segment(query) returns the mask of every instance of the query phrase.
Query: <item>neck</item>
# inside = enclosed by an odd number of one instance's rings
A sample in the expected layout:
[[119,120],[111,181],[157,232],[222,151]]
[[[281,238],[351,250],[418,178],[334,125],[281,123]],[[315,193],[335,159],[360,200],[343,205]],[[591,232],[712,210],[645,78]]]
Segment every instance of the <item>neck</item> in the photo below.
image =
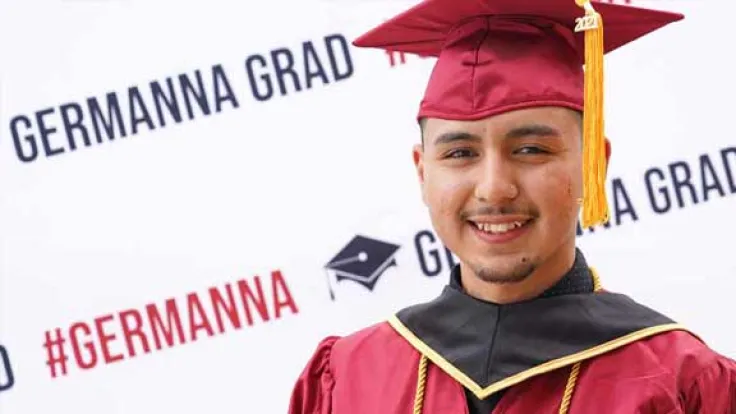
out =
[[553,286],[572,268],[575,258],[575,248],[574,243],[570,246],[564,246],[538,266],[533,273],[521,281],[510,283],[494,283],[485,281],[478,277],[469,267],[462,263],[460,265],[460,281],[467,294],[481,300],[497,304],[507,304],[529,300],[537,297]]

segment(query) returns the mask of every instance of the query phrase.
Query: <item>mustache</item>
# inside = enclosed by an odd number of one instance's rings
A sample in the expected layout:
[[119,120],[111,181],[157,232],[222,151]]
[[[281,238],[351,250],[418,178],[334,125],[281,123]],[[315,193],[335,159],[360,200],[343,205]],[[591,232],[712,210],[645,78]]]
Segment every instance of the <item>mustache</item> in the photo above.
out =
[[467,220],[471,217],[480,215],[489,216],[518,215],[524,215],[532,217],[537,217],[539,214],[538,210],[530,207],[525,208],[515,206],[505,205],[503,206],[486,206],[471,210],[464,211],[460,214],[462,219]]

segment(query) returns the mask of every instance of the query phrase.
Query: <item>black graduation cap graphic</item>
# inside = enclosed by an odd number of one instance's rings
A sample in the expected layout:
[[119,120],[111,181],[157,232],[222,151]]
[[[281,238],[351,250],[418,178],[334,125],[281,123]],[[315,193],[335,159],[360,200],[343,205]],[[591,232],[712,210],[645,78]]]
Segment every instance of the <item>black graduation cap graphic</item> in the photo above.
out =
[[359,283],[372,291],[378,280],[388,267],[396,265],[395,254],[401,246],[363,236],[357,235],[336,255],[326,265],[329,291],[331,299],[334,300],[334,294],[330,280],[330,271],[334,272],[337,282],[347,279]]

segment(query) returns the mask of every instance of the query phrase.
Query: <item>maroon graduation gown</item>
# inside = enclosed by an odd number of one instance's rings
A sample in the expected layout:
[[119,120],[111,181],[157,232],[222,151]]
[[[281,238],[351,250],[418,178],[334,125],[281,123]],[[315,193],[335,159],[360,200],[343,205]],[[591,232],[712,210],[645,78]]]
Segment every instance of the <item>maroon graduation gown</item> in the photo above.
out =
[[[437,299],[404,309],[387,321],[343,337],[328,337],[322,341],[295,384],[289,405],[289,414],[409,414],[420,408],[423,414],[469,414],[467,392],[472,392],[477,399],[484,400],[501,395],[492,412],[505,414],[556,413],[567,399],[563,412],[590,414],[628,414],[661,413],[736,414],[736,362],[711,350],[699,338],[668,318],[622,295],[603,291],[549,296],[518,304],[498,305],[477,300],[464,293],[459,283],[459,271],[456,267],[449,284]],[[571,273],[590,275],[583,259],[579,253]]]
[[[569,413],[600,414],[736,414],[736,363],[709,350],[688,332],[674,330],[643,339],[597,357],[584,361],[570,402]],[[408,414],[413,412],[419,365],[420,353],[388,324],[383,323],[344,338],[330,337],[323,341],[297,382],[291,398],[289,414]],[[558,413],[570,371],[564,367],[531,378],[510,388],[493,412],[507,414]],[[468,414],[468,409],[462,385],[435,363],[428,366],[422,414]]]

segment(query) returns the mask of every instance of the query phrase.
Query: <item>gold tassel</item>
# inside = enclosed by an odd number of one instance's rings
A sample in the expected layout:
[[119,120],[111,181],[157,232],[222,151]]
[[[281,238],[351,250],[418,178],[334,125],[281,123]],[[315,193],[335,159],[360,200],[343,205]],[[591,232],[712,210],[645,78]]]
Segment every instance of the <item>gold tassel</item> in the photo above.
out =
[[584,179],[581,227],[587,228],[608,222],[609,217],[608,204],[605,187],[607,163],[605,151],[604,112],[604,64],[603,21],[600,15],[594,9],[589,0],[575,0],[578,5],[585,9],[585,17],[578,19],[575,31],[584,31],[585,52],[584,73],[583,156],[583,169]]

